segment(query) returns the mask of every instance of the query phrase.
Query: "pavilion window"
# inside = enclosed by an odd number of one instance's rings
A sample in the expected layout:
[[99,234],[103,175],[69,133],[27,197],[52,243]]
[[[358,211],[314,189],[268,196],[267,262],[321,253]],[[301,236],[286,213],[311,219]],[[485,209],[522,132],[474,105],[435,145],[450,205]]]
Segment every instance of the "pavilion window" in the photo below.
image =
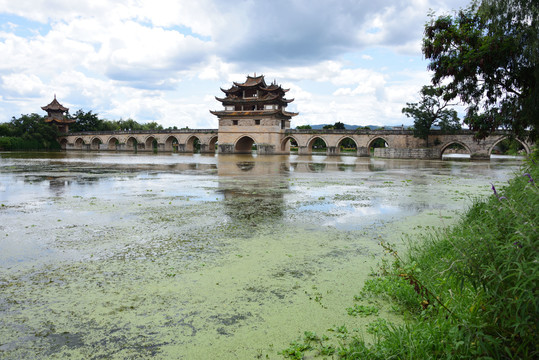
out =
[[234,126],[237,126],[238,124],[238,120],[234,120],[232,121]]

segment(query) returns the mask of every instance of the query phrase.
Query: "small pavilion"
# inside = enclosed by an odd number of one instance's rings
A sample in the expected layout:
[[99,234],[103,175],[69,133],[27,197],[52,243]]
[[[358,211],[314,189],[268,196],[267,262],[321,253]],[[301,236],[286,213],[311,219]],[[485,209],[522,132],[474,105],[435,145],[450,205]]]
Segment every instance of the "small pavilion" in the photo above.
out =
[[45,118],[45,122],[55,124],[58,128],[61,133],[69,133],[69,124],[73,123],[77,120],[73,119],[68,119],[64,114],[70,109],[61,105],[57,100],[55,94],[53,101],[49,104],[40,108],[47,112],[47,117]]

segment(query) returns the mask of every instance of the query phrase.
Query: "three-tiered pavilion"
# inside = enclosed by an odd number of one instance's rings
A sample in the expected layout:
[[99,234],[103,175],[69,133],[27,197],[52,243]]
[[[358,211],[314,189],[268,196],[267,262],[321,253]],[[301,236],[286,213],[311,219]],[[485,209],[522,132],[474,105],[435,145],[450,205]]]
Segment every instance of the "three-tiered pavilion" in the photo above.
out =
[[[280,152],[286,149],[280,149],[281,143],[285,130],[290,128],[290,119],[299,113],[285,111],[287,106],[294,100],[284,98],[289,89],[284,89],[275,82],[267,85],[263,75],[255,76],[248,75],[246,81],[242,83],[234,82],[232,87],[228,89],[220,89],[225,93],[225,97],[215,97],[221,103],[225,109],[210,112],[219,118],[219,153],[250,153],[255,143],[259,154],[271,154]],[[251,134],[247,137],[245,133]]]

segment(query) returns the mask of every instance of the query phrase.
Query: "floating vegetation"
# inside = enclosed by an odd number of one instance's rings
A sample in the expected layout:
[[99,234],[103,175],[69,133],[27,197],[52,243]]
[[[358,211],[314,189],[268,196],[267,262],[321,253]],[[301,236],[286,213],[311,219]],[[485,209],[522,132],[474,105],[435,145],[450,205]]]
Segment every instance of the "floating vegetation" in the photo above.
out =
[[[376,335],[385,325],[379,319],[395,316],[385,307],[362,297],[361,303],[349,304],[380,252],[377,244],[380,235],[398,240],[403,229],[424,232],[426,222],[432,227],[451,220],[452,211],[472,201],[465,195],[483,191],[476,179],[461,174],[477,171],[467,163],[456,164],[460,176],[451,175],[451,168],[405,171],[381,164],[375,177],[368,167],[369,158],[345,169],[335,160],[315,162],[300,157],[295,167],[280,157],[198,157],[178,155],[68,154],[31,156],[27,159],[6,159],[3,152],[0,159],[1,186],[11,191],[0,190],[0,271],[0,358],[230,358],[275,357],[294,337],[299,339],[281,356],[337,356],[343,345],[359,334]],[[496,186],[514,167],[503,164],[485,170]],[[349,307],[353,316],[342,310]]]

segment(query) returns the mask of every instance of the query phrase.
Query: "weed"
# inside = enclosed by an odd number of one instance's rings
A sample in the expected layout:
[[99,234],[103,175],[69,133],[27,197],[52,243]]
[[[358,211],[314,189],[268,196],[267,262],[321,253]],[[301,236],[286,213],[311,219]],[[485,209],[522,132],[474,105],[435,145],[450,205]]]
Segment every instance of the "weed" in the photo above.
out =
[[294,359],[295,360],[299,360],[303,359],[304,353],[307,351],[312,349],[312,347],[308,344],[297,342],[292,342],[289,347],[278,353],[282,355],[286,358]]
[[386,320],[381,318],[380,318],[368,324],[366,328],[367,333],[374,334],[379,334],[388,331],[388,324]]
[[348,314],[352,316],[361,316],[363,317],[371,315],[378,314],[378,308],[374,307],[374,306],[353,304],[355,305],[354,306],[346,309]]

